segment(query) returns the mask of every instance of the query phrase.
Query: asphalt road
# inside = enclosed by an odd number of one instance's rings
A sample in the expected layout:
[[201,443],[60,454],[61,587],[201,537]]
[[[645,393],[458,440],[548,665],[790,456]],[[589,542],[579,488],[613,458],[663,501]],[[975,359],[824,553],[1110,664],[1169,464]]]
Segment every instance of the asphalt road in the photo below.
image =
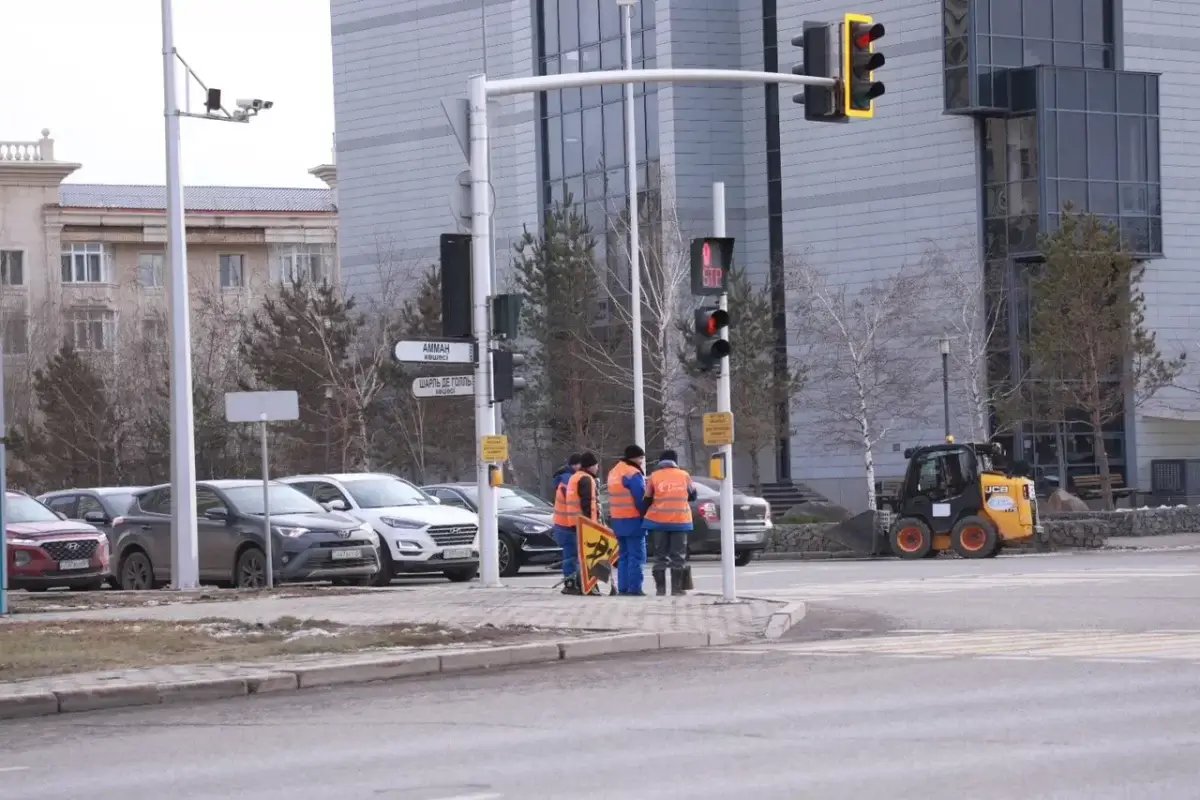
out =
[[[991,561],[865,562],[851,564],[765,563],[738,570],[742,592],[811,599],[810,615],[788,639],[775,643],[607,660],[199,705],[0,723],[0,800],[55,800],[76,796],[102,800],[214,800],[235,797],[288,800],[533,800],[569,798],[820,800],[846,797],[992,799],[1200,798],[1200,622],[1193,611],[1200,602],[1200,552],[1006,558]],[[704,580],[720,588],[716,565],[698,570]]]

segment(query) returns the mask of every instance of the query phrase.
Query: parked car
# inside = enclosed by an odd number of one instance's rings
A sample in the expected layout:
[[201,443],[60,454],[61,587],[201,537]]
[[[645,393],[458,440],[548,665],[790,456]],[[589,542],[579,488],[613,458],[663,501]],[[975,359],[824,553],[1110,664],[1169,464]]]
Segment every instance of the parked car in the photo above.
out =
[[134,496],[147,487],[112,487],[64,489],[43,493],[36,498],[57,513],[61,513],[68,519],[82,521],[94,526],[108,535],[110,548],[115,544],[112,534],[112,520],[130,509],[134,500]]
[[[498,504],[497,508],[499,540],[498,549],[500,575],[507,577],[514,576],[526,565],[550,565],[561,559],[561,550],[551,533],[553,505],[517,487],[500,485],[497,490]],[[440,500],[443,505],[462,508],[474,514],[478,512],[477,484],[461,482],[422,486],[422,490]]]
[[478,516],[459,508],[441,506],[439,500],[421,490],[413,484],[394,475],[377,473],[290,476],[280,480],[330,509],[342,510],[371,525],[385,543],[380,547],[381,567],[376,579],[377,585],[388,585],[394,577],[404,574],[440,573],[453,582],[466,582],[477,576],[479,563]]
[[20,492],[6,492],[5,522],[8,551],[8,579],[10,588],[42,591],[56,587],[66,587],[73,590],[94,591],[102,588],[110,573],[110,549],[105,534],[88,524],[66,519],[32,497]]
[[[753,559],[755,554],[765,549],[768,533],[772,526],[769,503],[765,499],[748,495],[735,487],[733,499],[734,509],[735,561],[738,566],[747,566]],[[694,531],[688,536],[688,549],[690,554],[717,554],[721,553],[720,534],[720,482],[712,479],[693,476],[693,482],[697,491],[697,498],[691,504]],[[608,519],[608,499],[606,486],[601,485],[599,493],[602,518]]]
[[[275,581],[284,582],[329,580],[339,585],[368,584],[379,570],[379,539],[370,526],[348,514],[329,511],[290,486],[271,481],[269,491]],[[233,585],[240,588],[264,587],[266,576],[263,482],[252,480],[210,480],[196,483],[199,570],[201,582]],[[136,495],[132,508],[113,520],[117,583],[125,590],[151,589],[168,582],[171,571],[171,485],[151,487]]]

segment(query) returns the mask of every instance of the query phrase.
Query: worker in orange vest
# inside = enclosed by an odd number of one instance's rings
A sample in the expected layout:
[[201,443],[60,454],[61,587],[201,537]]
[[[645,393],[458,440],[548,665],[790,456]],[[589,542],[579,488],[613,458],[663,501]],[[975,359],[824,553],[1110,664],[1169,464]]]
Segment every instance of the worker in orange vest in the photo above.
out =
[[564,466],[554,473],[554,509],[552,519],[552,532],[556,541],[562,552],[561,567],[564,580],[564,593],[568,593],[569,580],[578,574],[578,565],[577,538],[574,519],[568,510],[566,502],[566,490],[569,479],[579,469],[580,453],[571,453]]
[[645,496],[648,506],[642,526],[655,538],[655,563],[652,571],[658,596],[666,595],[666,572],[670,568],[671,595],[684,595],[691,584],[690,569],[687,563],[687,536],[693,529],[690,503],[696,499],[697,493],[689,474],[677,465],[677,452],[669,449],[664,451],[658,462],[658,468],[647,478]]
[[617,577],[618,595],[643,596],[643,571],[646,560],[646,532],[643,527],[645,482],[644,467],[645,451],[637,444],[626,447],[623,458],[608,472],[607,481],[611,527],[619,542],[618,553]]
[[[598,459],[592,452],[586,452],[581,455],[578,470],[572,474],[566,485],[563,522],[568,522],[572,537],[576,537],[576,526],[581,515],[599,522],[599,500],[597,486]],[[580,583],[577,540],[572,538],[571,545],[574,555],[574,573],[564,579],[563,594],[582,594],[582,587]],[[560,522],[555,521],[556,528],[560,526]],[[564,545],[564,565],[566,551]]]

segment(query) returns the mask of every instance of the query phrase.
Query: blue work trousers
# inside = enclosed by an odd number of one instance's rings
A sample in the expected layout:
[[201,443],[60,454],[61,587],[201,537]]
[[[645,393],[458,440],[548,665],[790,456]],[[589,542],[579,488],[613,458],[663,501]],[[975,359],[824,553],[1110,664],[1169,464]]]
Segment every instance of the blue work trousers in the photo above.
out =
[[562,526],[554,525],[553,530],[555,541],[562,550],[562,573],[565,579],[579,574],[579,559],[577,534],[575,529]]
[[635,534],[618,536],[619,546],[619,557],[617,575],[618,590],[620,594],[640,594],[643,590],[643,570],[647,560],[647,549],[645,532]]

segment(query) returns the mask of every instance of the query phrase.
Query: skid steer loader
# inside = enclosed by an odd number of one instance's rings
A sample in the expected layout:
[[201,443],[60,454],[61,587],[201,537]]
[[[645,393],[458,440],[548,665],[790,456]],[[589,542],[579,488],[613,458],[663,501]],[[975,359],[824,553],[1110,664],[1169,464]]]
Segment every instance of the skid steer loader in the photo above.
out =
[[907,449],[904,454],[908,462],[905,476],[896,494],[883,500],[890,511],[867,511],[830,529],[826,534],[856,552],[872,555],[894,555],[904,559],[921,559],[951,549],[964,558],[994,557],[1005,544],[1027,539],[1042,532],[1033,480],[998,470],[996,463],[1004,454],[998,443],[957,444],[948,436],[946,443]]

